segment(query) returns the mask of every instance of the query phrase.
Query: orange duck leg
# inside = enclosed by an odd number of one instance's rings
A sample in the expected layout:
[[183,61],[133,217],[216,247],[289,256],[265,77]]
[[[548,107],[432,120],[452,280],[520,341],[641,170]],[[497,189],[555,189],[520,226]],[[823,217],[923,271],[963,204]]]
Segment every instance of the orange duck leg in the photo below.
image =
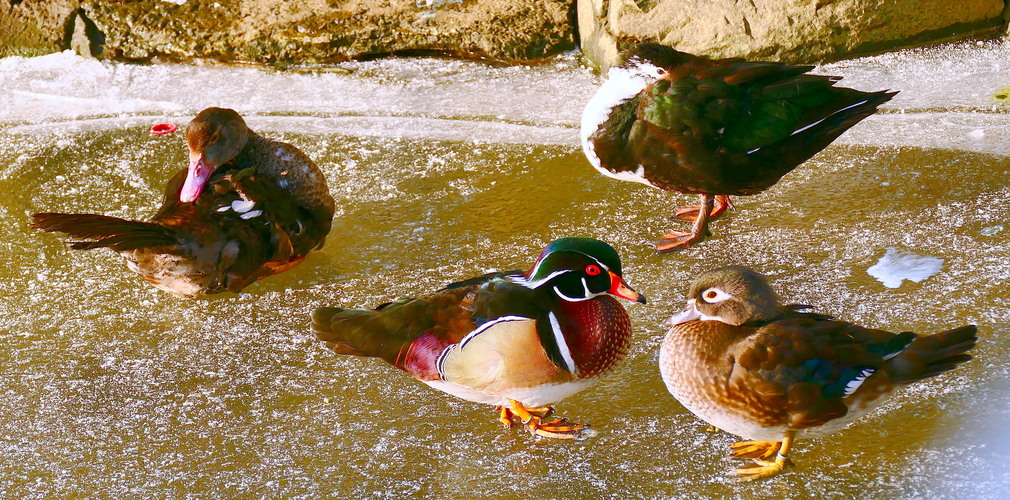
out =
[[664,253],[676,250],[682,248],[686,248],[693,244],[702,242],[709,234],[707,227],[709,221],[714,211],[715,195],[703,194],[701,197],[701,207],[697,212],[694,225],[691,232],[671,231],[659,239],[653,242],[655,249],[657,253]]
[[[735,210],[735,205],[728,195],[715,195],[714,206],[710,213],[709,220],[714,219],[724,214],[728,210]],[[675,218],[686,221],[695,222],[697,219],[706,195],[701,195],[701,203],[677,208],[675,212]]]

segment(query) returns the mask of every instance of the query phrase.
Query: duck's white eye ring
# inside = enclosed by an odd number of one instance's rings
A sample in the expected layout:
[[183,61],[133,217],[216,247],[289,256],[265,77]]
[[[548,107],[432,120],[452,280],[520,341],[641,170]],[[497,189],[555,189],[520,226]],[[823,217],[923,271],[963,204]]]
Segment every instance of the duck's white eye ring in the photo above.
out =
[[660,77],[666,74],[667,72],[665,69],[661,68],[656,68],[655,72],[657,76],[661,76]]
[[707,303],[718,303],[726,300],[732,297],[727,293],[718,288],[713,287],[705,290],[701,295],[702,300],[703,300]]

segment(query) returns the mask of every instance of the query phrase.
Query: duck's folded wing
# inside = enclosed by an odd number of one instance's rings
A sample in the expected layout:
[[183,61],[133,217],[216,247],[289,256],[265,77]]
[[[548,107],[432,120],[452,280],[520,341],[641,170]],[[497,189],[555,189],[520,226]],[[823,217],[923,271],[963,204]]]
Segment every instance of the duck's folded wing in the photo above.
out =
[[741,342],[731,353],[730,390],[746,390],[757,404],[788,417],[791,427],[799,428],[816,426],[846,414],[848,410],[846,399],[861,389],[881,383],[890,384],[888,376],[870,378],[882,371],[886,360],[900,352],[917,337],[911,333],[895,334],[880,330],[867,329],[845,322],[805,317],[777,321],[763,327],[747,341]]

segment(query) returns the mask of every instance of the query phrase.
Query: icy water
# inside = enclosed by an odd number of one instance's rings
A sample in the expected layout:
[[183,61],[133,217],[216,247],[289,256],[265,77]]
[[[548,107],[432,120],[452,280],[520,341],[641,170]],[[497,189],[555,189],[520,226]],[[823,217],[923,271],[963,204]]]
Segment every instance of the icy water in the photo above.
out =
[[[860,89],[900,89],[898,97],[763,195],[737,199],[737,210],[713,225],[714,239],[673,255],[655,255],[644,243],[672,226],[671,209],[694,199],[604,178],[587,165],[577,143],[579,113],[601,79],[580,68],[572,55],[539,67],[494,67],[472,62],[392,59],[345,65],[350,73],[314,69],[288,74],[252,68],[120,65],[87,61],[65,54],[0,62],[0,309],[0,497],[156,497],[723,498],[887,498],[1002,497],[1010,480],[1010,249],[1010,122],[1006,107],[989,97],[1010,84],[1010,46],[988,40],[854,60],[819,68]],[[560,414],[593,425],[600,434],[582,442],[540,441],[521,429],[501,430],[491,409],[435,392],[378,360],[336,356],[315,340],[307,325],[310,311],[319,305],[372,306],[494,269],[526,268],[546,242],[567,235],[597,236],[619,248],[629,283],[649,297],[649,305],[627,304],[635,327],[632,351],[611,377],[556,406]],[[693,275],[723,264],[746,264],[768,274],[783,297],[867,326],[928,333],[972,322],[981,328],[975,359],[955,371],[910,387],[855,425],[829,437],[799,443],[789,472],[760,483],[736,483],[725,471],[738,464],[725,457],[733,436],[710,432],[665,391],[656,364],[662,321],[681,308]],[[55,236],[31,232],[27,216],[36,211],[75,211],[143,218],[154,212],[165,180],[187,162],[181,134],[153,139],[148,127],[165,119],[184,125],[198,110],[211,105],[236,108],[258,132],[294,143],[312,156],[326,173],[338,207],[328,245],[296,268],[233,294],[186,302],[144,285],[111,251],[72,252]]]

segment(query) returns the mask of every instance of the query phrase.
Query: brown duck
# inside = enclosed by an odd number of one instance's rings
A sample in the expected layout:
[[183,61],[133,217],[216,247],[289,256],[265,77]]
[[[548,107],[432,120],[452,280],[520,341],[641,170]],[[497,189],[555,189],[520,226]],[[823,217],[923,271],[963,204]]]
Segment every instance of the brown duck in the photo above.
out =
[[180,297],[190,298],[227,291],[237,292],[256,280],[289,269],[302,261],[311,250],[321,248],[330,229],[335,203],[329,193],[324,176],[311,159],[292,145],[262,137],[249,129],[240,115],[231,109],[206,108],[191,121],[185,131],[191,165],[177,174],[168,182],[163,203],[155,215],[145,222],[92,214],[39,213],[32,216],[32,226],[45,231],[66,233],[74,239],[69,245],[75,249],[111,248],[125,258],[128,268],[156,287]]
[[823,436],[843,428],[883,402],[897,388],[944,372],[971,358],[966,352],[976,344],[976,326],[966,326],[928,336],[870,329],[811,312],[800,312],[809,306],[783,306],[763,276],[745,267],[718,268],[699,277],[689,291],[688,309],[670,319],[671,329],[664,339],[660,353],[660,371],[669,390],[684,407],[713,426],[751,440],[733,444],[731,457],[755,461],[735,471],[743,480],[772,476],[783,469],[794,439]]

